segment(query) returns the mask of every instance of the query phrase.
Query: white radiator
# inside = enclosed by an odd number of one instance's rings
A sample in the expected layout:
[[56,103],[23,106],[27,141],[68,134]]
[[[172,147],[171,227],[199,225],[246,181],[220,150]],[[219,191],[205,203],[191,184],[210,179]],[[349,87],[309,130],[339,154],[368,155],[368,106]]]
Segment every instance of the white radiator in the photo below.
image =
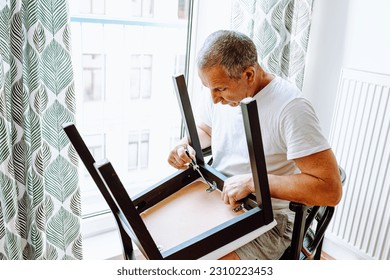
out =
[[[341,202],[336,208],[336,212],[327,232],[324,249],[329,255],[337,257],[337,248],[348,251],[359,259],[390,259],[390,139],[389,135],[390,127],[390,76],[354,70],[344,69],[341,74],[330,137],[330,141],[340,166],[346,170],[347,180],[343,188],[343,196]],[[332,243],[337,246],[325,246]]]

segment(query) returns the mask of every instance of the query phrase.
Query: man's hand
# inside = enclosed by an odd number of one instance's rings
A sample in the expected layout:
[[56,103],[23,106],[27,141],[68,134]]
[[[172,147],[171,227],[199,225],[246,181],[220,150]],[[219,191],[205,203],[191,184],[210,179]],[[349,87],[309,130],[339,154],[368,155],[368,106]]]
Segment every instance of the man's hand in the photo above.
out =
[[254,186],[253,179],[251,174],[244,174],[233,176],[225,180],[223,190],[221,196],[224,202],[233,206],[237,206],[237,201],[238,201],[248,196],[249,194],[254,192]]
[[187,144],[180,144],[176,146],[171,150],[171,151],[168,158],[168,163],[175,168],[180,169],[187,169],[188,165],[191,161],[191,159],[186,155],[185,150],[187,149],[191,157],[191,158],[195,158],[195,151],[192,147]]

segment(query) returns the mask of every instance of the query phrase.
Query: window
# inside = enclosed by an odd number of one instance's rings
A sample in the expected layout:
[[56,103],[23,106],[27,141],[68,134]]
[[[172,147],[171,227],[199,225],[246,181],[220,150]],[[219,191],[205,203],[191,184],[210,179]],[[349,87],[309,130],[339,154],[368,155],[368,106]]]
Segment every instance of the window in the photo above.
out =
[[104,59],[103,55],[99,54],[83,54],[83,76],[82,74],[83,82],[83,87],[84,101],[88,102],[89,101],[97,101],[102,99],[104,90]]
[[[81,186],[83,195],[82,209],[84,213],[93,213],[102,210],[100,207],[102,201],[99,199],[96,200],[96,187],[93,180],[84,165],[80,162],[79,178],[81,182]],[[91,134],[89,135],[83,135],[83,138],[88,148],[92,155],[96,159],[101,159],[105,157],[106,144],[105,135],[103,134]]]
[[[76,124],[84,139],[97,161],[106,157],[113,165],[130,195],[134,195],[176,171],[167,164],[167,158],[174,141],[180,139],[181,116],[172,81],[172,75],[184,72],[187,54],[188,4],[190,0],[118,0],[114,1],[100,0],[69,0],[69,9],[71,17],[72,46],[77,105]],[[105,215],[111,217],[108,207],[98,189],[80,162],[80,184],[82,205],[83,233],[85,237],[93,235],[98,231],[108,231],[101,225],[92,227],[87,224],[90,217],[98,218]]]
[[179,142],[181,133],[181,127],[179,126],[175,127],[171,127],[170,138],[170,147],[172,148]]
[[153,17],[154,13],[154,0],[131,0],[131,15],[135,17]]
[[132,171],[140,169],[144,169],[148,167],[149,153],[149,132],[142,132],[140,133],[133,133],[129,135],[128,146],[128,171]]
[[90,14],[104,14],[105,12],[105,0],[82,0],[84,1],[80,1],[80,11],[81,13]]
[[105,135],[103,134],[98,134],[96,135],[85,135],[83,138],[89,150],[94,158],[104,158],[105,156]]
[[185,61],[186,57],[183,55],[177,55],[175,58],[175,73],[184,73],[185,69],[184,70],[185,66]]
[[145,99],[151,97],[152,73],[152,63],[153,57],[150,55],[135,54],[131,56],[129,64],[130,66],[130,76],[128,80],[129,84],[130,98],[133,99]]

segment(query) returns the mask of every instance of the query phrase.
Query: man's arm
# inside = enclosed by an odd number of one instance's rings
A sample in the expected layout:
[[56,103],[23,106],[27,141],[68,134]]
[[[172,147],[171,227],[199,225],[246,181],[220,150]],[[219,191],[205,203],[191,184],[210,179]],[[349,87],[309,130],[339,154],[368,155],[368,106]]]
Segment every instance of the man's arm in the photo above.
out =
[[[195,150],[189,145],[187,137],[183,137],[179,142],[171,151],[168,158],[168,163],[172,166],[178,169],[185,169],[189,168],[187,164],[191,161],[186,154],[184,149],[188,149],[189,152],[192,158],[195,158]],[[197,124],[197,129],[198,135],[202,149],[211,146],[211,128],[203,123]]]
[[[341,181],[337,163],[333,153],[331,149],[300,158],[294,160],[301,172],[300,174],[286,175],[278,175],[268,174],[269,185],[270,189],[271,197],[302,203],[306,205],[328,205],[332,206],[337,205],[341,197],[342,191]],[[222,198],[227,204],[236,205],[236,201],[241,199],[254,192],[254,188],[253,179],[251,174],[244,174],[242,175],[232,176],[225,181],[224,188],[222,194]]]
[[202,149],[206,148],[210,146],[211,146],[211,138],[212,132],[211,127],[210,127],[204,123],[199,123],[201,124],[197,125],[197,130]]
[[341,180],[336,159],[331,149],[330,149],[300,158],[294,160],[301,173],[292,175],[280,176],[269,174],[268,176],[271,195],[272,197],[301,203],[308,205],[326,205],[333,206],[337,205],[341,198],[342,192]]

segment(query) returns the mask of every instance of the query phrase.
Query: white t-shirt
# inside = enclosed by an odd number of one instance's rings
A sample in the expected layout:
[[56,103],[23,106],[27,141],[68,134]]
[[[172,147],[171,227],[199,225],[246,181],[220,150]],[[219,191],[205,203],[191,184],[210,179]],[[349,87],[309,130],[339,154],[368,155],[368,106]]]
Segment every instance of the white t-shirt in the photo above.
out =
[[[327,139],[322,135],[318,119],[310,102],[302,96],[300,90],[289,82],[279,77],[275,77],[268,85],[254,96],[257,103],[267,168],[267,173],[278,175],[286,175],[295,174],[300,172],[292,159],[303,157],[330,148]],[[212,139],[213,167],[228,177],[241,174],[251,173],[243,120],[240,106],[235,107],[213,103],[210,95],[198,119],[212,128]],[[288,201],[272,199],[273,209],[276,210],[288,208]]]

